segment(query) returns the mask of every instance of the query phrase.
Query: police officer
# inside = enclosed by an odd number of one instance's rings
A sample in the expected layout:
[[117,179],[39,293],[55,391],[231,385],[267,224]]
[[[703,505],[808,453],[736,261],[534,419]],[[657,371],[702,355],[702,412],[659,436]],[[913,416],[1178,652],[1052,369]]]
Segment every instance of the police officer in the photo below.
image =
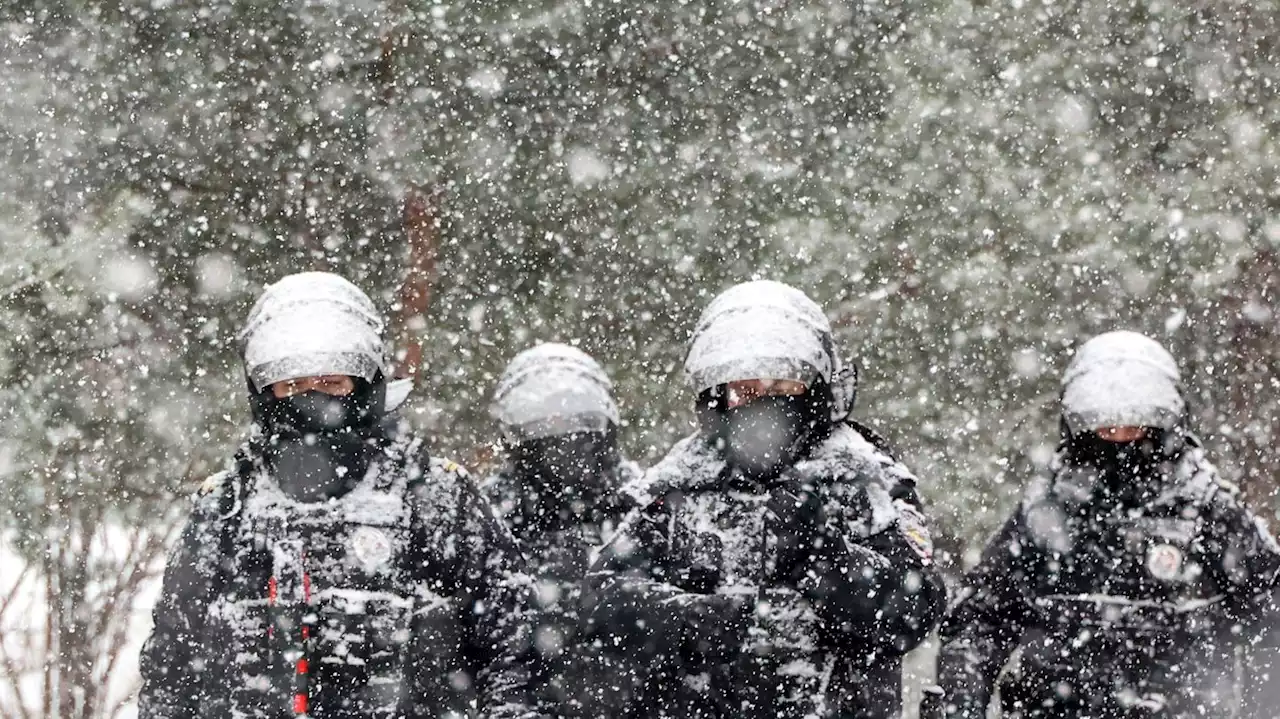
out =
[[572,346],[546,342],[520,353],[509,363],[496,388],[491,410],[502,431],[505,454],[503,466],[482,484],[482,490],[514,533],[527,560],[526,571],[538,581],[539,612],[534,625],[534,644],[542,671],[536,695],[542,709],[557,716],[603,717],[617,714],[633,692],[627,680],[633,675],[601,654],[600,648],[578,633],[580,587],[593,554],[631,506],[619,488],[640,475],[638,466],[622,457],[618,444],[619,412],[610,379],[594,359]]
[[853,397],[853,376],[837,359],[830,324],[819,307],[800,291],[779,283],[759,280],[730,288],[710,304],[695,327],[685,368],[695,392],[699,428],[628,489],[641,508],[629,515],[588,576],[587,608],[592,629],[619,653],[644,660],[644,692],[629,716],[733,718],[820,717],[898,717],[901,710],[901,657],[933,628],[944,601],[941,583],[931,561],[931,545],[911,473],[887,452],[879,438],[847,420]]
[[[419,438],[386,417],[383,321],[368,297],[345,279],[325,272],[288,275],[267,289],[251,311],[241,340],[255,430],[228,470],[209,480],[196,498],[189,521],[168,561],[153,630],[142,651],[141,719],[268,718],[304,715],[337,719],[387,719],[468,715],[478,708],[487,716],[519,716],[528,711],[527,627],[528,581],[520,576],[515,542],[490,513],[475,484],[456,463],[428,456]],[[475,656],[480,671],[473,676],[452,660],[463,653]]]
[[1022,653],[999,686],[1005,717],[1229,717],[1238,711],[1238,646],[1249,636],[1280,565],[1280,553],[1268,532],[1241,503],[1234,486],[1222,480],[1187,425],[1187,411],[1174,358],[1154,340],[1124,330],[1097,336],[1081,346],[1065,372],[1061,402],[1061,444],[1048,476],[1033,482],[1015,513],[991,541],[943,625],[938,670],[940,688],[926,699],[925,715],[977,719],[985,716],[998,677],[1015,649]]

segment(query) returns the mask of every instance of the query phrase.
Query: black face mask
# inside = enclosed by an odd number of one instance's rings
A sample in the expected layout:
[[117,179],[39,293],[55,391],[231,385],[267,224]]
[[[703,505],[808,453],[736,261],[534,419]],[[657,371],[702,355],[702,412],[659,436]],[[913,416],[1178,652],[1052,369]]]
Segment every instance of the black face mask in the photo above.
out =
[[551,489],[562,487],[580,487],[594,483],[602,472],[617,460],[616,442],[609,433],[595,432],[579,432],[525,441],[511,450],[517,472],[523,477],[532,480],[540,487]]
[[265,458],[275,480],[285,494],[298,501],[306,502],[319,501],[343,494],[365,475],[376,448],[368,392],[361,391],[342,397],[312,391],[283,398],[267,397],[263,405],[262,422],[267,439]]
[[358,391],[346,396],[335,396],[317,391],[310,391],[283,398],[271,397],[265,407],[265,429],[272,434],[323,434],[363,428],[370,423],[370,407],[366,392]]
[[1093,432],[1084,432],[1072,438],[1069,445],[1069,456],[1073,464],[1091,466],[1097,469],[1103,489],[1109,494],[1124,500],[1140,500],[1156,488],[1162,477],[1162,465],[1166,459],[1161,434],[1155,430],[1149,430],[1148,435],[1142,439],[1130,442],[1113,442],[1105,440]]
[[616,435],[611,432],[584,432],[527,440],[511,448],[510,452],[515,478],[522,485],[520,513],[513,521],[513,530],[521,537],[525,532],[548,530],[580,522],[598,513],[607,513],[613,505],[613,476],[609,473],[619,465]]
[[265,457],[275,482],[286,495],[300,502],[313,502],[342,496],[364,477],[373,455],[373,447],[370,440],[354,433],[329,436],[313,435],[306,438],[274,437],[266,448]]
[[802,449],[803,439],[811,433],[813,425],[805,397],[776,396],[759,398],[739,407],[724,410],[720,435],[727,463],[749,478],[760,481],[774,479],[797,460]]

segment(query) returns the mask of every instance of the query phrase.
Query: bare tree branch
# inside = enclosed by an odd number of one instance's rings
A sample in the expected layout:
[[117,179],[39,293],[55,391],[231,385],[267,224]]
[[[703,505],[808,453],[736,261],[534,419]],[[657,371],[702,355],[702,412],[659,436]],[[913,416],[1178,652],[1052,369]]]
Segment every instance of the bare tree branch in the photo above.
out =
[[0,302],[10,302],[26,291],[56,278],[68,270],[66,265],[49,268],[42,272],[21,279],[0,291]]
[[[131,609],[144,584],[155,576],[153,569],[158,558],[162,555],[169,540],[178,529],[178,525],[174,524],[161,536],[147,530],[140,530],[135,536],[132,548],[141,548],[141,554],[127,565],[129,572],[128,579],[120,584],[113,593],[103,614],[115,618],[114,629],[108,634],[105,649],[99,651],[99,657],[107,660],[99,683],[105,684],[114,672],[132,630],[132,616]],[[124,607],[119,612],[117,607]]]
[[[17,665],[9,652],[3,637],[0,637],[0,679],[15,699],[16,709],[20,714],[20,719],[35,719],[23,700],[22,679],[26,668]],[[0,620],[7,622],[11,617],[9,612],[15,608],[19,592],[32,570],[32,564],[24,562],[23,567],[15,579],[13,586],[9,588],[0,604]]]
[[229,186],[225,186],[187,180],[187,179],[168,172],[161,172],[158,177],[162,182],[166,182],[173,186],[188,192],[214,194],[228,194],[232,192],[233,188]]
[[140,688],[140,683],[135,681],[127,691],[118,699],[111,705],[111,707],[102,715],[108,719],[120,716],[133,700]]
[[47,551],[46,555],[44,576],[45,596],[47,610],[44,629],[44,643],[45,659],[41,662],[43,687],[42,692],[43,706],[48,710],[53,710],[55,693],[55,666],[48,660],[48,655],[58,649],[55,642],[56,627],[58,613],[51,600],[57,595],[54,576],[54,567],[51,561],[47,559]]

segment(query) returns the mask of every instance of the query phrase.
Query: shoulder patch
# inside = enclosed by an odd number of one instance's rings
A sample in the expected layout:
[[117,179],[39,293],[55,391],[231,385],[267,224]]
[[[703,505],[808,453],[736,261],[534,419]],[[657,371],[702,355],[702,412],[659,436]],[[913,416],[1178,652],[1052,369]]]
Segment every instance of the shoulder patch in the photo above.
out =
[[432,468],[438,470],[451,474],[463,477],[470,476],[468,471],[460,464],[450,459],[444,458],[432,458],[431,462]]
[[934,547],[925,516],[913,505],[901,499],[896,499],[893,503],[899,514],[898,521],[898,530],[908,545],[921,559],[925,565],[931,565]]

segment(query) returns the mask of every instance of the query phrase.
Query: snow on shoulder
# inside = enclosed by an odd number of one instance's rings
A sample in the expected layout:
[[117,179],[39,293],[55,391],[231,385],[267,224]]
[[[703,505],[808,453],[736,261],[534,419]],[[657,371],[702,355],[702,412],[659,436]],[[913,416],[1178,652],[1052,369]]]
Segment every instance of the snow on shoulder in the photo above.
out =
[[[885,531],[897,521],[899,513],[892,500],[894,489],[900,485],[915,486],[917,480],[908,469],[877,448],[852,427],[841,423],[833,428],[831,435],[814,449],[808,457],[798,462],[788,474],[811,484],[827,495],[834,514],[846,522],[846,528],[858,536],[865,537]],[[711,488],[721,479],[726,466],[724,458],[701,434],[695,434],[682,440],[660,461],[639,478],[627,484],[622,490],[640,507],[648,506],[669,492]]]

